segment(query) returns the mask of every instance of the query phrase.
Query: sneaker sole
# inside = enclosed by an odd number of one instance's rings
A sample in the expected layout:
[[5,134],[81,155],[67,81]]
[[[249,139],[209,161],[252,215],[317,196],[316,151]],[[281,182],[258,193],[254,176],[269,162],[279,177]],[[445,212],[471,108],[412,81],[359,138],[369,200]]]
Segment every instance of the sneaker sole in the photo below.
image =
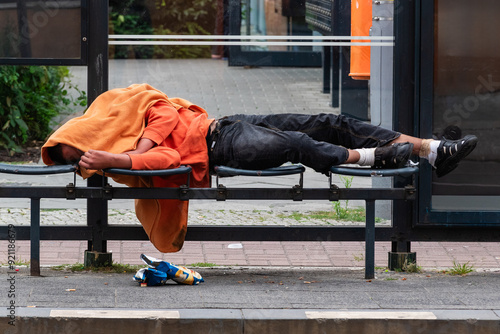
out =
[[463,139],[465,142],[461,149],[451,156],[442,162],[442,164],[436,169],[436,173],[437,177],[441,177],[449,173],[458,167],[458,163],[472,152],[476,146],[478,141],[477,137],[470,135],[463,137]]

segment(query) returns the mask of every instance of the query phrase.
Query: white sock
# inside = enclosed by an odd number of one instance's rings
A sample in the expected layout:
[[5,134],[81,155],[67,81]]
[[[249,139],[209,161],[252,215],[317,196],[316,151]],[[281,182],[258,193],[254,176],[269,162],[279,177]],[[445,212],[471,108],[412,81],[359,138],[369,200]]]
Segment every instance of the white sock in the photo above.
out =
[[360,159],[355,163],[361,166],[373,166],[375,161],[375,148],[363,148],[359,149],[354,150],[360,154]]
[[426,157],[431,165],[434,166],[437,156],[437,152],[440,142],[441,141],[436,140],[432,140],[429,145],[430,147],[430,151]]

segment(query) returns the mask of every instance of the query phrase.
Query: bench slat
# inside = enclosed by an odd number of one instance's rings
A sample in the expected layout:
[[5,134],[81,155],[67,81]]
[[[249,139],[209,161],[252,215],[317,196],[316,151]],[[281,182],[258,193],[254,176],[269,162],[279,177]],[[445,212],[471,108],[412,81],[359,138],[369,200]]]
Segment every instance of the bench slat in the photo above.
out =
[[65,173],[72,173],[77,170],[75,166],[71,165],[57,165],[51,166],[31,165],[25,166],[27,165],[15,165],[0,163],[0,173],[16,174],[31,175],[58,174]]
[[337,174],[355,176],[365,176],[363,177],[374,176],[386,177],[395,176],[409,176],[414,174],[419,171],[419,167],[407,167],[395,169],[377,169],[358,167],[349,167],[333,166],[330,170],[332,173]]
[[128,169],[110,168],[102,170],[106,173],[124,175],[139,176],[163,176],[183,174],[189,174],[193,169],[189,166],[182,166],[180,167],[171,169],[153,170],[132,170]]
[[233,168],[226,166],[215,166],[214,169],[218,176],[222,177],[239,176],[275,176],[286,175],[299,174],[305,172],[305,167],[301,165],[287,165],[283,166],[260,170],[252,170]]

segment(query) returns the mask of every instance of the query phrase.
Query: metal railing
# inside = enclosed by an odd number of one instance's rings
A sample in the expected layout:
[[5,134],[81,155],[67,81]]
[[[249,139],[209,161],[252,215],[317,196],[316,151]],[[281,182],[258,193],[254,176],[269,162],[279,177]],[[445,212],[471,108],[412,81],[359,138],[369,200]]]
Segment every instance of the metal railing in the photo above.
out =
[[[99,186],[76,187],[74,183],[62,186],[0,187],[0,198],[30,198],[31,204],[30,227],[16,227],[17,240],[31,239],[31,275],[40,275],[40,240],[87,240],[97,243],[109,240],[148,240],[143,228],[138,226],[108,226],[107,220],[95,225],[58,227],[40,226],[40,198],[97,199],[108,201],[114,199],[176,199],[180,200],[213,199],[218,201],[233,200],[324,200],[328,201],[349,200],[364,200],[366,204],[366,225],[362,227],[341,228],[341,234],[338,227],[288,226],[277,227],[261,226],[189,226],[189,240],[260,241],[322,241],[345,240],[364,240],[366,249],[365,264],[365,278],[374,278],[375,208],[375,200],[416,200],[416,190],[413,184],[414,177],[405,188],[341,188],[332,183],[331,176],[325,188],[304,188],[302,184],[302,169],[299,185],[277,188],[238,188],[226,187],[220,184],[214,188],[190,188],[188,178],[186,184],[178,188],[140,188],[114,187],[106,183]],[[362,176],[409,176],[419,172],[417,167],[391,170],[351,169],[332,167],[332,173]],[[40,175],[44,172],[51,173],[63,173],[74,170],[74,166],[23,167],[1,165],[0,172],[21,174]],[[153,175],[185,174],[189,176],[191,167],[182,167],[181,171],[175,169],[156,171],[136,171],[113,169],[106,172],[131,175],[145,173]],[[0,233],[7,233],[7,227],[0,227]],[[378,235],[384,240],[388,240],[388,234]]]

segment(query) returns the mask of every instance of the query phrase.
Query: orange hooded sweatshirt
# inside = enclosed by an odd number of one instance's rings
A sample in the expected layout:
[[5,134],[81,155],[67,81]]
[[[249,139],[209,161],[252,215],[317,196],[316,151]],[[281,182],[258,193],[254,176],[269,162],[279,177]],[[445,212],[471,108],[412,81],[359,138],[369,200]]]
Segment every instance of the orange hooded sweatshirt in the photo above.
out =
[[[205,110],[183,99],[172,98],[146,84],[136,84],[127,88],[111,90],[102,94],[93,102],[84,115],[70,120],[53,133],[42,148],[42,158],[45,164],[50,165],[55,164],[48,155],[46,148],[60,143],[69,145],[85,152],[90,149],[107,151],[113,153],[121,153],[135,149],[140,138],[149,138],[157,145],[144,154],[131,154],[132,169],[158,169],[175,168],[181,165],[189,165],[193,168],[190,187],[208,187],[210,183],[208,170],[209,166],[206,142],[205,138],[211,121]],[[188,201],[153,199],[137,199],[135,203],[136,214],[154,246],[161,252],[175,252],[182,248],[187,229]],[[118,182],[133,187],[178,187],[186,182],[186,175],[166,177],[142,177],[106,174]],[[85,178],[101,171],[80,169],[80,174]]]

